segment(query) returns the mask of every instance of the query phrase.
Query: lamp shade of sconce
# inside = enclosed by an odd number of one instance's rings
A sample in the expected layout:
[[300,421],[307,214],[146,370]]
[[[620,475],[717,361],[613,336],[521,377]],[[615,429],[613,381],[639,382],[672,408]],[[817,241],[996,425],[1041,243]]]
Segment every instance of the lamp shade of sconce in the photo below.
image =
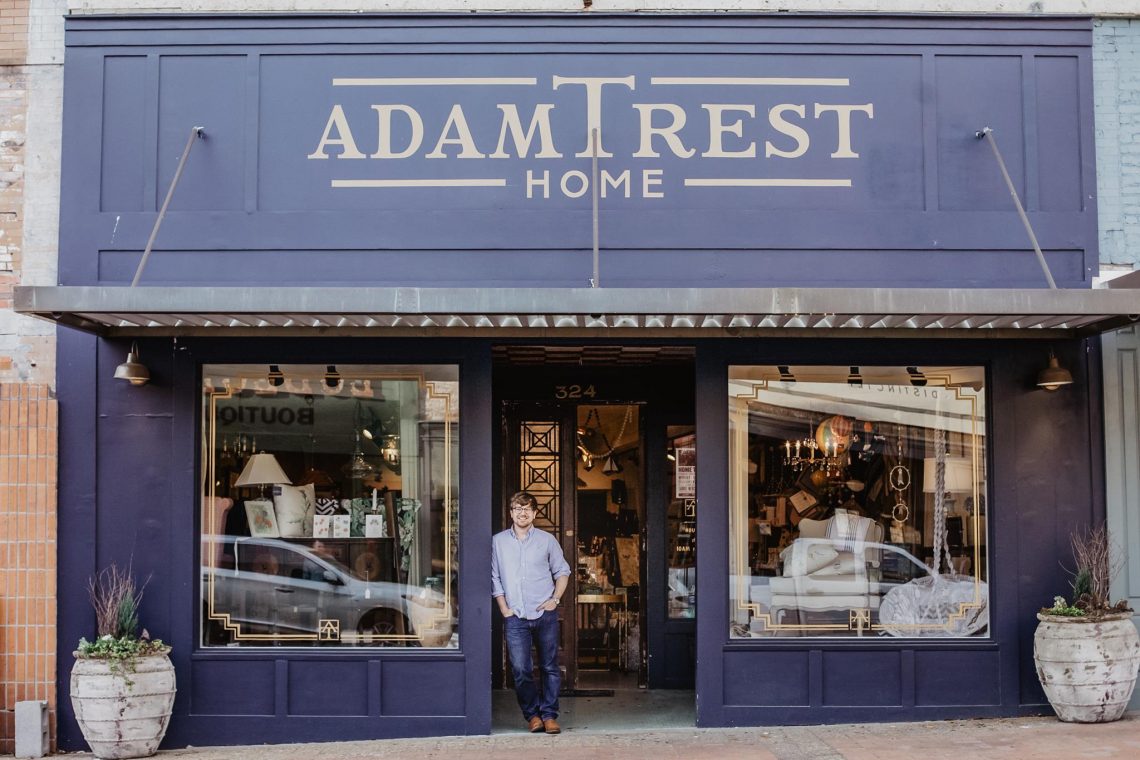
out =
[[847,385],[860,386],[864,385],[859,366],[849,366],[849,374],[847,377]]
[[150,379],[149,369],[139,361],[137,342],[132,344],[131,348],[124,362],[117,366],[114,373],[114,378],[128,381],[131,385],[138,386],[145,385]]
[[341,377],[335,365],[327,365],[323,378],[324,385],[329,389],[333,389],[337,388],[341,381]]
[[279,365],[270,365],[267,375],[267,379],[270,385],[276,388],[284,385],[285,377]]
[[[970,460],[966,458],[948,457],[945,461],[944,488],[946,493],[962,493],[973,492],[973,474]],[[923,492],[928,493],[934,493],[935,489],[937,460],[932,457],[924,458],[923,467]]]
[[292,484],[273,454],[263,452],[254,454],[250,457],[234,485],[240,487],[259,485],[284,484]]
[[909,376],[910,384],[915,387],[923,387],[927,385],[927,379],[924,374],[919,370],[917,366],[907,366],[906,370]]
[[1060,366],[1057,358],[1051,351],[1049,357],[1048,366],[1038,374],[1036,386],[1042,388],[1047,391],[1054,391],[1063,386],[1073,384],[1073,379],[1072,374],[1065,368]]

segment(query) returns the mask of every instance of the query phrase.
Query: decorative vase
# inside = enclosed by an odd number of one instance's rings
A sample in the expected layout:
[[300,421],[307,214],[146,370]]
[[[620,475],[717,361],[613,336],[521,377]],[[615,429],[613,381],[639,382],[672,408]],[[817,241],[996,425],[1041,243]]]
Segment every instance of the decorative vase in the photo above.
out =
[[1134,688],[1140,663],[1140,637],[1129,613],[1111,613],[1095,620],[1083,617],[1068,617],[1038,613],[1039,624],[1034,635],[1034,657],[1039,678],[1046,695],[1061,721],[1086,723],[1115,721],[1123,715]]
[[132,665],[113,665],[108,659],[77,658],[71,671],[70,684],[71,702],[82,734],[96,757],[105,760],[148,757],[154,755],[168,727],[175,695],[175,672],[168,655],[162,654],[138,657]]

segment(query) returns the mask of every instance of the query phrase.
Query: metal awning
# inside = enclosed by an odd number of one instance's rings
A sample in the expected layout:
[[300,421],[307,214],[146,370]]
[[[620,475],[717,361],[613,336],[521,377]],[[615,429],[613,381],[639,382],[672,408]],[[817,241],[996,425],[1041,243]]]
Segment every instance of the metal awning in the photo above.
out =
[[62,286],[15,288],[15,311],[105,336],[325,334],[366,335],[545,335],[570,337],[621,334],[640,336],[789,335],[876,337],[1072,337],[1103,332],[1140,320],[1140,290],[832,288],[593,288],[243,287],[145,287]]

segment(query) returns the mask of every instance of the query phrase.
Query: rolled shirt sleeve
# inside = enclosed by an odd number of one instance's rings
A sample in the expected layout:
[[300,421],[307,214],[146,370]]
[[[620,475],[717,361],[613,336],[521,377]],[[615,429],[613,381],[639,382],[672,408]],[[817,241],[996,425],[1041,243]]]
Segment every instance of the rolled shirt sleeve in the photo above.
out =
[[552,535],[548,552],[548,562],[553,580],[570,575],[570,567],[564,556],[562,548]]

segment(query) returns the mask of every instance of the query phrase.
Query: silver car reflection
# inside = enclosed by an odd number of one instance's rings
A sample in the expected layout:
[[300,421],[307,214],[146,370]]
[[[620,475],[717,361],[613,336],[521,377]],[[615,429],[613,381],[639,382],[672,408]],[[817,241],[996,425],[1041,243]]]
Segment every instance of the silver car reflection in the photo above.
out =
[[311,539],[312,546],[279,539],[242,536],[206,536],[203,540],[203,614],[208,622],[204,630],[205,644],[306,645],[323,642],[377,646],[452,646],[452,617],[448,600],[435,589],[382,580],[366,580],[358,576],[375,577],[381,574],[364,559],[375,563],[378,558],[365,552],[356,555],[355,572],[336,558],[336,542]]

